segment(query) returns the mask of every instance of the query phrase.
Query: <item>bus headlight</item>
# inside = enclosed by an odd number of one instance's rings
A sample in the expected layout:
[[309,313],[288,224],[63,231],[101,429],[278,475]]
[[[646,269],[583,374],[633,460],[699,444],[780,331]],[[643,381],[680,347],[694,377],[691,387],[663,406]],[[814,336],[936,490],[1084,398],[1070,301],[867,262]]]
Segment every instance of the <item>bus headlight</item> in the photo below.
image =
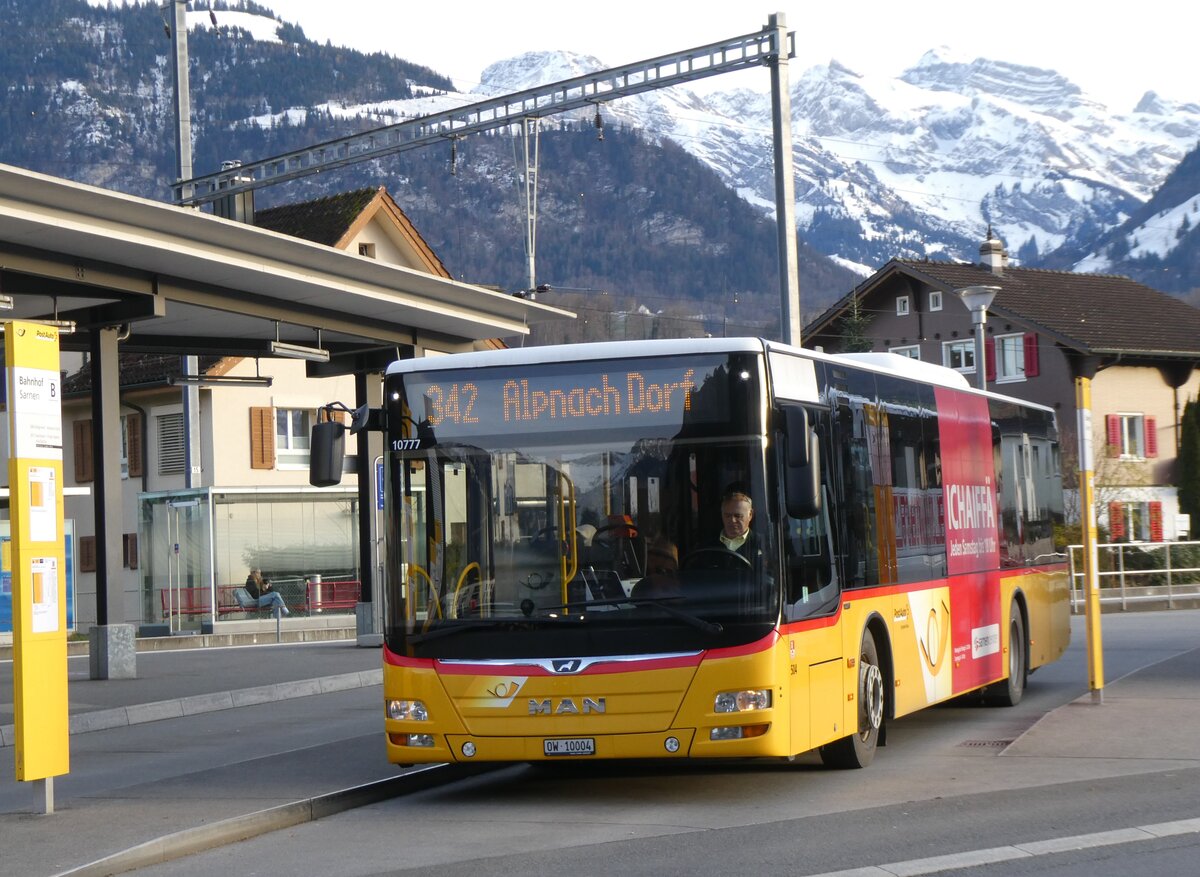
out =
[[718,693],[715,698],[714,709],[715,713],[731,713],[770,708],[772,703],[771,689],[755,689]]
[[425,704],[419,700],[394,699],[386,701],[386,715],[388,719],[426,721],[430,718]]
[[770,726],[766,724],[759,724],[755,725],[718,727],[710,729],[710,740],[715,741],[740,740],[763,736],[768,730]]

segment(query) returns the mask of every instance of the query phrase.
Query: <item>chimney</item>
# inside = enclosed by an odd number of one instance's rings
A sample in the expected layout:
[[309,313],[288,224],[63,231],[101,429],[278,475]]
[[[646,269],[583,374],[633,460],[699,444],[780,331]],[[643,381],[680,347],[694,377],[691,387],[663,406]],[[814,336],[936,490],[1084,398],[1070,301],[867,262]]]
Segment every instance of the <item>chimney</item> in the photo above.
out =
[[989,223],[986,240],[980,245],[980,264],[991,271],[994,275],[1002,276],[1008,263],[1008,253],[1001,241],[993,236],[992,228]]

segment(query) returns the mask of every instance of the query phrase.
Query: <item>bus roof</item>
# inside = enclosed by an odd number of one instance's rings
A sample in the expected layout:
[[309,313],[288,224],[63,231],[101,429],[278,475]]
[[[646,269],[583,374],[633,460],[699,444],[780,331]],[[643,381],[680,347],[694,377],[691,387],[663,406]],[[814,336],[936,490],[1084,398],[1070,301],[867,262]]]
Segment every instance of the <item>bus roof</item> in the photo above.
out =
[[482,351],[402,360],[392,363],[387,370],[388,374],[459,368],[538,364],[569,361],[590,361],[634,357],[731,352],[764,352],[766,342],[757,338],[696,338],[692,339],[668,339],[583,343]]
[[893,353],[868,352],[870,353],[850,353],[834,355],[834,359],[843,361],[848,360],[856,364],[869,366],[902,377],[925,383],[934,384],[959,389],[971,389],[971,385],[961,373],[950,368]]
[[563,362],[596,361],[620,358],[737,352],[762,353],[775,352],[907,378],[922,383],[1005,399],[1027,407],[1049,409],[1037,403],[972,387],[964,375],[950,368],[890,353],[830,354],[755,337],[705,338],[641,340],[582,343],[480,351],[432,356],[396,361],[387,368],[387,374],[398,374],[464,368],[531,365]]

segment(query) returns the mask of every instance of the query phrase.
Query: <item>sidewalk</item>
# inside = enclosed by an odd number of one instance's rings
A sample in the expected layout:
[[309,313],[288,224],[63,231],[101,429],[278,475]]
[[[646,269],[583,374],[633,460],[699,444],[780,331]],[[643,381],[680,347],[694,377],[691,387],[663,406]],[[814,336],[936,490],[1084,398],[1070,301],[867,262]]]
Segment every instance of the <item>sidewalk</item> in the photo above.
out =
[[[403,770],[387,763],[381,750],[380,650],[347,641],[139,653],[137,680],[90,681],[86,655],[70,658],[71,772],[55,781],[55,814],[42,816],[34,783],[16,783],[10,735],[0,749],[0,875],[109,874],[293,825],[443,781],[450,769]],[[1200,738],[1192,730],[1200,719],[1200,648],[1114,681],[1105,689],[1103,706],[1093,706],[1088,695],[1050,712],[1005,750],[1002,756],[1026,756],[1034,766],[1044,758],[1149,758],[1200,763]],[[12,723],[11,663],[0,663],[0,724]],[[260,734],[285,736],[271,751],[252,751],[244,743]]]
[[[138,652],[136,680],[90,680],[87,652],[69,657],[68,687],[71,752],[71,772],[54,779],[54,814],[42,815],[37,785],[14,780],[12,663],[0,662],[0,876],[55,875],[144,844],[131,859],[133,868],[173,848],[204,848],[282,827],[397,793],[398,768],[386,762],[379,742],[381,707],[380,649],[357,647],[354,640]],[[288,736],[286,741],[262,752],[239,741],[262,734]],[[344,727],[323,738],[305,729],[348,716]],[[119,873],[114,867],[86,870],[79,873]]]
[[1094,704],[1090,693],[1047,714],[1003,752],[1004,756],[1032,756],[1058,758],[1121,759],[1155,759],[1200,762],[1200,735],[1196,730],[1200,725],[1200,649],[1195,649],[1116,680],[1105,687],[1101,705]]

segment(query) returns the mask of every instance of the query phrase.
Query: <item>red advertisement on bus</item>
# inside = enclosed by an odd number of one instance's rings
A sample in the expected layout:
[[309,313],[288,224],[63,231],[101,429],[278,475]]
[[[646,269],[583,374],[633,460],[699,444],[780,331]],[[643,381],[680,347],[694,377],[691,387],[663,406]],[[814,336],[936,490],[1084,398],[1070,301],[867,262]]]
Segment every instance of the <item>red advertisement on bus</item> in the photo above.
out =
[[953,687],[955,692],[970,689],[1002,674],[997,490],[992,449],[991,423],[986,398],[938,387],[934,389],[938,407],[943,479],[943,502],[951,601]]

